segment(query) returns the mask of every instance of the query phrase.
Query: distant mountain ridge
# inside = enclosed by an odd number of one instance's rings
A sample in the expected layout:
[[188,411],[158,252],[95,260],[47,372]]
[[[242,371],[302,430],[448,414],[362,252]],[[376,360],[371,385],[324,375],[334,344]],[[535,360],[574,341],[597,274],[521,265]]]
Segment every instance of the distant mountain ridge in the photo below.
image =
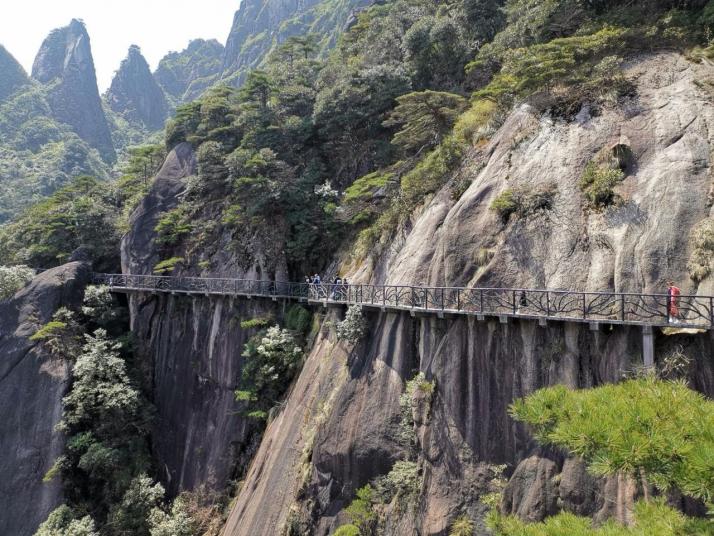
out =
[[132,45],[129,49],[127,57],[123,60],[104,98],[111,110],[123,116],[131,123],[139,123],[150,131],[160,130],[163,126],[169,111],[168,103],[164,92],[159,86],[138,46]]
[[99,94],[89,35],[82,20],[72,19],[67,26],[53,30],[44,41],[35,59],[30,77],[7,50],[0,45],[0,223],[12,218],[30,204],[50,194],[73,177],[85,174],[106,178],[119,172],[123,154],[129,146],[144,144],[153,139],[177,106],[197,99],[210,87],[219,84],[240,85],[249,71],[262,65],[275,48],[292,36],[315,33],[321,53],[332,47],[355,12],[373,0],[244,0],[235,15],[225,47],[216,40],[195,39],[182,51],[168,53],[152,73],[138,46],[131,47],[104,95]]
[[47,98],[55,118],[63,123],[70,125],[80,138],[99,151],[105,161],[111,162],[117,157],[97,86],[96,74],[91,49],[90,38],[83,23],[74,18],[68,26],[52,31],[43,43],[33,64],[32,77],[48,88]]

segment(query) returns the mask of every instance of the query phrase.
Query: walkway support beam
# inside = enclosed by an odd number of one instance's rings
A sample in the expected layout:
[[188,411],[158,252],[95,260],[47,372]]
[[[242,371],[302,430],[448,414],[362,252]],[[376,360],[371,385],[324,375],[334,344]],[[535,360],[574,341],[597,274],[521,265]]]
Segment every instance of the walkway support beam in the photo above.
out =
[[642,333],[643,337],[642,342],[642,347],[643,361],[645,368],[654,368],[655,364],[655,346],[654,331],[652,326],[642,326]]

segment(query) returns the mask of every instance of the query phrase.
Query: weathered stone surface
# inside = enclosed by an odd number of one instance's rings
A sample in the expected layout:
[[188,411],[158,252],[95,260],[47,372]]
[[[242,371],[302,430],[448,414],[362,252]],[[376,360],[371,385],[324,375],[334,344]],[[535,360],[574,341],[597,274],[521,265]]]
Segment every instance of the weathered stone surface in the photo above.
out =
[[119,114],[131,123],[140,125],[149,130],[157,130],[162,128],[168,115],[168,104],[165,96],[151,72],[148,64],[143,56],[139,47],[132,45],[129,49],[127,57],[123,60],[113,79],[110,87],[105,96],[105,100],[111,109]]
[[55,118],[71,127],[77,135],[91,146],[97,149],[105,160],[113,161],[116,157],[110,132],[99,95],[89,36],[83,23],[77,20],[72,20],[69,26],[52,31],[44,41],[34,61],[31,77],[48,87],[47,98]]
[[194,154],[190,144],[182,143],[169,153],[161,169],[157,175],[147,196],[143,198],[140,205],[131,216],[130,220],[131,232],[126,235],[122,241],[122,268],[124,273],[141,274],[151,274],[155,265],[159,262],[159,251],[155,244],[156,233],[155,228],[161,213],[168,211],[175,207],[179,201],[178,196],[185,187],[185,179],[196,172],[196,163]]
[[560,478],[559,489],[560,507],[564,510],[583,516],[590,516],[602,508],[603,504],[600,481],[588,473],[585,463],[578,459],[568,458],[563,465]]
[[43,477],[63,451],[65,438],[54,429],[62,414],[61,400],[68,386],[69,368],[65,362],[52,358],[36,343],[29,340],[39,327],[50,320],[55,311],[62,306],[72,306],[81,303],[84,288],[91,276],[89,265],[82,263],[71,263],[40,274],[11,300],[0,303],[0,405],[3,417],[0,421],[0,472],[2,480],[0,487],[0,535],[31,536],[50,511],[60,504],[62,498],[61,484],[57,479],[49,483],[42,483]]
[[551,460],[532,455],[518,464],[504,491],[501,506],[502,511],[509,514],[515,514],[528,522],[538,522],[553,514],[557,513],[558,486],[555,477],[558,473],[558,466]]

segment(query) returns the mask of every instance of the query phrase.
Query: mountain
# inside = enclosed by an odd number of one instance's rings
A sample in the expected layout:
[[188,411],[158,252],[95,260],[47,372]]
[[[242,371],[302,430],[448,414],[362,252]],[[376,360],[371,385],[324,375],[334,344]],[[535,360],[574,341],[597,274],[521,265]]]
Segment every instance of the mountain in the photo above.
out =
[[191,41],[186,49],[180,52],[170,52],[160,62],[154,74],[156,79],[166,93],[176,103],[185,103],[195,99],[218,80],[221,71],[224,48],[217,40],[211,40],[196,39]]
[[[6,404],[47,384],[55,363],[67,367],[67,394],[49,390],[30,414],[12,406],[5,450],[12,453],[0,476],[30,499],[38,492],[38,477],[57,453],[36,449],[59,419],[66,445],[46,480],[61,479],[63,496],[50,488],[41,513],[62,501],[38,530],[39,536],[82,533],[255,536],[553,535],[714,534],[710,503],[714,493],[714,358],[712,299],[714,288],[713,190],[714,118],[714,16],[704,0],[597,0],[394,0],[362,10],[325,58],[307,35],[277,39],[291,19],[345,11],[332,3],[284,8],[280,2],[244,6],[243,23],[261,19],[260,7],[274,9],[272,53],[238,87],[212,87],[168,120],[162,143],[134,151],[121,179],[112,184],[81,177],[0,230],[0,265],[41,258],[44,267],[94,254],[94,270],[103,265],[125,273],[94,280],[108,283],[60,301],[74,312],[40,307],[19,295],[0,307],[10,358],[16,361],[39,339],[40,356],[0,383],[0,398]],[[35,122],[50,110],[39,82],[12,97],[14,115],[31,108]],[[350,280],[334,286],[291,286],[311,273]],[[674,313],[668,280],[682,287]],[[14,528],[26,507],[12,500]]]
[[53,116],[58,120],[72,127],[79,137],[98,150],[105,160],[113,161],[116,156],[108,124],[103,109],[98,89],[89,36],[84,25],[80,20],[73,19],[67,27],[54,30],[44,41],[34,61],[31,77],[47,87],[47,97]]
[[8,51],[0,44],[0,102],[5,100],[19,89],[29,84],[30,80],[22,67]]
[[113,79],[110,87],[105,95],[105,99],[110,109],[122,116],[130,123],[139,123],[151,132],[163,128],[168,112],[168,104],[165,96],[151,72],[149,67],[138,46],[133,45],[129,49],[127,57],[123,60]]
[[222,78],[234,84],[240,84],[250,70],[257,67],[263,62],[274,47],[292,36],[314,33],[318,34],[320,51],[325,52],[335,44],[337,37],[344,29],[345,25],[355,11],[373,2],[367,0],[244,0],[235,15],[225,49],[222,68]]

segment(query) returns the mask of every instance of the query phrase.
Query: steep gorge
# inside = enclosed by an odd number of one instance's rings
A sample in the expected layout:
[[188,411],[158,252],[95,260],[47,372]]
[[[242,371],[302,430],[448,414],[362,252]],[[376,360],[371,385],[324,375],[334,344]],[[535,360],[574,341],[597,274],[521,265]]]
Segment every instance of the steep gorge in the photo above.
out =
[[[541,115],[525,104],[513,112],[487,145],[472,149],[450,183],[423,204],[393,240],[383,244],[383,254],[359,263],[344,257],[342,270],[353,283],[498,286],[661,291],[668,277],[682,282],[685,292],[711,293],[708,282],[688,288],[689,231],[710,215],[711,100],[702,82],[713,76],[710,64],[695,64],[676,54],[659,54],[632,59],[626,71],[636,86],[636,98],[592,113],[585,107],[572,122]],[[506,464],[512,472],[518,463],[539,451],[523,428],[508,417],[506,408],[514,399],[556,382],[581,388],[616,381],[641,361],[641,330],[632,326],[593,331],[587,326],[555,323],[543,327],[526,320],[504,324],[466,319],[413,318],[407,314],[371,313],[366,341],[353,348],[337,343],[328,324],[324,324],[286,403],[271,422],[242,485],[224,533],[273,535],[293,525],[308,533],[328,534],[340,520],[338,513],[352,500],[356,489],[388,470],[406,454],[396,435],[400,419],[399,399],[406,383],[420,370],[437,385],[430,416],[417,426],[419,459],[423,472],[417,500],[407,512],[390,511],[387,534],[444,534],[460,512],[481,521],[486,507],[479,501],[489,490],[494,464]],[[226,486],[236,455],[251,442],[244,422],[233,414],[232,394],[240,367],[239,351],[247,336],[229,320],[268,311],[273,305],[204,298],[154,297],[133,301],[133,321],[159,389],[159,413],[178,437],[175,453],[158,454],[169,480],[189,488],[210,481],[219,488]],[[602,211],[587,210],[578,185],[583,168],[599,151],[626,144],[635,159],[618,191],[623,201]],[[531,188],[554,184],[557,190],[551,210],[503,223],[489,205],[507,187]],[[658,360],[680,344],[694,360],[689,379],[700,392],[714,395],[711,336],[657,336]],[[134,221],[174,206],[190,170],[167,176],[160,174],[149,200]],[[124,249],[125,271],[147,274],[159,257],[141,258]],[[145,237],[137,251],[152,251],[154,218],[135,226],[133,236]],[[221,256],[221,275],[246,276],[239,258]],[[191,161],[190,148],[181,145],[166,164],[175,167],[176,158]],[[455,180],[467,180],[471,185],[457,201],[452,194]],[[487,249],[487,261],[479,267],[475,261]],[[338,320],[340,311],[328,311],[328,318]],[[173,399],[180,384],[181,402]]]

